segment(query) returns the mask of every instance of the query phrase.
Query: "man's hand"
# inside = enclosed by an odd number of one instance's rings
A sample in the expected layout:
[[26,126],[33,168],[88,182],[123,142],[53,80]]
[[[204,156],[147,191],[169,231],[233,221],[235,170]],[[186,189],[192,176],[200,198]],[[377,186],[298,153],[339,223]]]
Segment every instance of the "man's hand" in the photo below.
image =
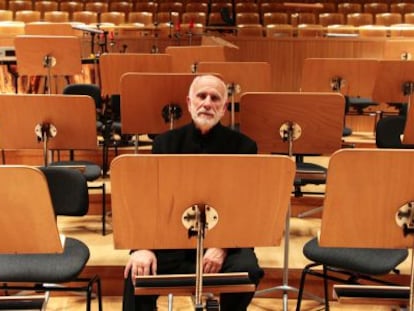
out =
[[206,273],[217,273],[221,270],[222,266],[227,254],[227,250],[219,248],[210,248],[206,250],[206,251],[203,258],[203,272]]
[[128,262],[124,270],[124,278],[128,278],[128,273],[131,273],[133,283],[135,279],[134,276],[137,275],[148,275],[152,274],[155,275],[157,270],[157,262],[155,254],[149,250],[137,250],[132,253]]

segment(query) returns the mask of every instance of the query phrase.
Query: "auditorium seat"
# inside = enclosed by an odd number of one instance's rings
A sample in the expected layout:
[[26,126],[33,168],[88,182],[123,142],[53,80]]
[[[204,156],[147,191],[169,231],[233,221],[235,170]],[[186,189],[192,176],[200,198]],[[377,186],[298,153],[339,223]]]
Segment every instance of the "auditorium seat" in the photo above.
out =
[[317,18],[315,13],[307,12],[302,12],[298,13],[292,13],[290,17],[290,23],[294,26],[296,26],[300,24],[316,24],[318,23]]
[[98,14],[97,12],[87,11],[75,11],[77,12],[73,12],[73,17],[72,21],[77,22],[83,23],[87,25],[89,24],[98,23]]
[[400,13],[392,13],[389,12],[385,13],[379,13],[375,15],[375,24],[378,25],[389,26],[393,24],[398,24],[402,23],[402,17]]
[[113,11],[111,12],[105,12],[101,13],[100,20],[101,23],[110,23],[115,25],[119,25],[125,23],[126,21],[126,17],[124,12],[117,12]]
[[177,12],[181,15],[183,13],[184,9],[183,3],[181,2],[172,1],[169,1],[165,2],[160,2],[158,5],[158,11],[161,12]]
[[7,21],[13,21],[13,12],[10,10],[0,10],[0,22]]
[[146,26],[151,26],[154,24],[153,21],[153,13],[151,12],[130,12],[128,16],[128,23],[138,23],[142,24]]
[[193,23],[196,24],[202,24],[204,27],[207,23],[207,17],[206,13],[202,12],[186,12],[182,14],[182,23],[187,24]]
[[333,13],[337,12],[337,6],[336,2],[331,2],[327,1],[322,3],[323,4],[323,8],[321,9],[320,13]]
[[319,22],[322,26],[327,27],[328,25],[332,25],[339,24],[337,25],[344,24],[345,24],[345,18],[343,14],[341,13],[321,13],[318,18]]
[[253,2],[237,2],[234,7],[235,9],[235,13],[259,13],[259,8],[257,3]]
[[363,12],[368,13],[370,13],[374,15],[380,13],[384,13],[389,12],[389,8],[388,3],[384,2],[368,2],[363,4]]
[[185,12],[204,12],[207,16],[208,12],[208,6],[207,2],[191,2],[193,1],[189,2],[185,5]]
[[39,1],[35,1],[34,4],[34,10],[42,12],[41,13],[41,19],[45,18],[44,17],[44,12],[49,11],[57,11],[58,9],[58,2],[56,1],[46,0],[43,0]]
[[25,23],[36,22],[41,21],[41,13],[40,11],[30,10],[23,10],[19,11],[16,11],[15,21],[20,21]]
[[238,24],[237,27],[237,36],[240,37],[263,37],[263,28],[262,24],[256,23],[257,24],[252,23],[250,24]]
[[215,3],[211,3],[210,8],[210,12],[219,12],[224,8],[231,12],[233,11],[233,6],[231,2],[213,2]]
[[339,35],[343,34],[344,35],[354,35],[358,34],[358,28],[352,25],[341,25],[338,24],[334,25],[328,25],[326,29],[327,34],[332,35],[339,34]]
[[300,37],[323,37],[324,33],[324,30],[322,25],[318,24],[306,24],[302,23],[304,24],[299,24],[297,27],[297,36]]
[[69,20],[72,21],[73,19],[73,12],[79,11],[83,11],[84,7],[84,6],[83,2],[75,1],[61,1],[59,7],[60,7],[60,11],[68,12],[69,14]]
[[167,23],[171,23],[174,25],[176,25],[180,23],[181,21],[181,17],[179,13],[180,12],[165,12],[159,11],[156,15],[155,21],[159,24]]
[[190,40],[189,34],[190,35],[202,35],[205,31],[205,24],[199,23],[186,23],[182,22],[180,26],[180,33],[182,37],[182,39],[186,39]]
[[236,25],[249,24],[260,24],[260,18],[259,13],[246,12],[242,12],[240,13],[236,13]]
[[289,17],[288,13],[280,12],[267,12],[262,15],[262,24],[265,26],[272,24],[289,24]]
[[263,16],[264,13],[269,12],[282,12],[286,13],[286,8],[283,3],[277,2],[261,2],[259,8],[260,14]]
[[357,27],[363,25],[370,25],[374,24],[374,19],[372,14],[370,13],[351,13],[346,15],[346,22],[348,25],[352,25]]
[[44,18],[43,18],[45,22],[55,22],[55,23],[59,22],[60,23],[65,22],[69,22],[69,12],[61,11],[46,11],[48,12],[44,12]]
[[108,10],[108,4],[109,3],[97,1],[99,2],[86,2],[85,5],[85,11],[89,11],[98,13],[98,14],[109,11]]
[[18,11],[27,10],[32,10],[33,8],[33,6],[32,1],[28,0],[10,0],[8,4],[8,9],[12,11],[13,13],[13,18],[15,17],[15,13]]
[[390,25],[389,34],[390,32],[390,37],[414,37],[414,24],[410,24],[404,23],[402,24],[396,24]]
[[109,2],[109,11],[120,12],[121,12],[125,13],[126,19],[128,15],[133,9],[133,4],[132,2],[124,1],[112,1],[114,2]]
[[362,25],[358,27],[358,33],[360,37],[387,37],[387,30],[384,26],[378,25]]
[[413,13],[414,11],[414,3],[408,2],[400,2],[396,3],[391,3],[390,6],[390,12],[393,13],[399,13],[403,16],[407,13]]
[[361,3],[355,2],[345,2],[341,3],[338,3],[337,8],[337,12],[340,13],[344,14],[346,16],[347,14],[356,13],[361,13],[362,11],[362,7]]
[[404,23],[413,24],[414,24],[414,13],[408,13],[404,14]]
[[288,24],[269,24],[265,26],[265,31],[266,37],[272,38],[272,37],[276,38],[281,37],[292,37],[293,35],[294,30],[292,25]]
[[151,1],[149,2],[136,2],[134,5],[134,11],[139,12],[151,12],[155,17],[155,15],[158,10],[158,3],[156,2]]
[[210,12],[208,16],[208,26],[228,26],[228,24],[224,21],[220,12]]

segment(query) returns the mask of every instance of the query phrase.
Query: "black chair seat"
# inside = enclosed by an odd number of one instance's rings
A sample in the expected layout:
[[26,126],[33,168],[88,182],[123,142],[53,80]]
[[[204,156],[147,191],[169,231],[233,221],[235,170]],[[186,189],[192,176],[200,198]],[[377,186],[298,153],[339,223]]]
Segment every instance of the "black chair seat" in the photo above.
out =
[[71,161],[69,160],[67,161],[59,161],[53,162],[49,165],[52,166],[79,166],[84,167],[84,171],[82,171],[83,174],[87,181],[94,181],[100,177],[101,175],[101,167],[98,165],[92,162],[81,160],[75,160]]
[[323,166],[314,163],[304,162],[296,162],[296,167],[297,173],[295,177],[294,183],[295,185],[318,184],[326,184],[326,178],[327,168]]
[[61,254],[0,254],[0,273],[2,282],[13,282],[60,283],[72,281],[79,275],[86,264],[90,255],[88,247],[82,242],[78,240],[70,238],[65,238],[64,252]]
[[303,254],[310,260],[316,263],[323,263],[324,265],[351,271],[359,274],[380,275],[386,275],[407,258],[408,254],[407,249],[373,249],[322,247],[320,247],[316,237],[305,244],[303,250]]

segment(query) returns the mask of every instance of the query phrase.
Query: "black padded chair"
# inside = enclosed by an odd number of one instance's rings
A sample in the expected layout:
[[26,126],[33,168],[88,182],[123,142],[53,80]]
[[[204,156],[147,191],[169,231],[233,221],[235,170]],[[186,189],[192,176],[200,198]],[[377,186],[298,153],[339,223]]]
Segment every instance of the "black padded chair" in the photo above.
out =
[[410,144],[403,144],[401,140],[401,136],[404,132],[405,125],[406,121],[406,116],[386,116],[382,118],[377,122],[376,129],[376,146],[379,148],[385,148],[408,149],[414,149],[414,145]]
[[[101,92],[99,86],[92,84],[70,84],[65,87],[62,94],[69,95],[84,95],[92,97],[94,99],[97,112],[97,134],[103,131],[103,122],[100,111],[102,111],[102,103]],[[74,150],[70,150],[70,155],[69,160],[52,160],[49,166],[80,166],[84,168],[83,173],[88,182],[95,182],[105,175],[105,168],[101,168],[101,166],[91,161],[81,160],[75,159]],[[105,181],[96,185],[89,185],[88,189],[97,189],[102,191],[102,234],[106,236],[106,188]],[[106,148],[103,146],[103,166],[107,161]]]
[[[299,290],[296,310],[299,311],[301,307],[302,298],[304,294],[306,276],[311,275],[323,278],[324,284],[324,292],[325,310],[329,310],[328,280],[349,284],[358,284],[362,280],[387,285],[396,285],[381,278],[379,278],[392,272],[399,273],[396,267],[408,257],[408,249],[380,249],[348,248],[320,247],[317,238],[313,238],[304,245],[303,252],[304,256],[312,262],[304,267],[302,273]],[[322,271],[316,268],[322,267]]]
[[[9,290],[31,290],[37,292],[61,291],[84,292],[86,297],[86,311],[91,310],[91,302],[94,295],[93,291],[95,285],[99,309],[102,311],[101,284],[99,276],[95,275],[89,278],[79,277],[88,262],[90,254],[88,246],[81,241],[67,236],[64,242],[63,253],[27,254],[0,254],[0,279],[2,283],[2,288],[7,295]],[[87,213],[89,204],[88,190],[85,178],[78,170],[49,167],[40,169],[45,175],[55,215],[82,216]],[[44,178],[35,185],[45,187]],[[21,187],[18,181],[8,181],[14,183],[16,187]]]

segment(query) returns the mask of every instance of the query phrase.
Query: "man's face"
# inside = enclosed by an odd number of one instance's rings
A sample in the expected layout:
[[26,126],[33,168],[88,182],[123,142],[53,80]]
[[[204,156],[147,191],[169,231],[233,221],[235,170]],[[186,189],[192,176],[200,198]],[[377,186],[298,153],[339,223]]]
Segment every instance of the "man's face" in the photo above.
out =
[[197,128],[198,128],[204,133],[205,133],[218,123],[225,113],[226,107],[226,100],[225,96],[227,91],[223,83],[218,78],[209,76],[207,77],[201,77],[194,85],[192,91],[187,99],[188,109]]

